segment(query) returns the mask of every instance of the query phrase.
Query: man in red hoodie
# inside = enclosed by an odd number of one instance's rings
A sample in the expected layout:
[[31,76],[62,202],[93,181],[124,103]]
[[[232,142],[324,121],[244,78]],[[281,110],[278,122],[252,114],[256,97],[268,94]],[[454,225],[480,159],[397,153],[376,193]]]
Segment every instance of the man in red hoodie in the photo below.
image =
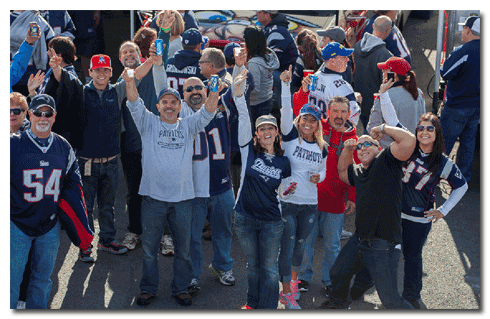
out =
[[[344,216],[344,212],[349,215],[355,211],[355,199],[356,195],[355,188],[340,181],[337,169],[338,160],[343,148],[344,141],[353,138],[357,139],[355,124],[349,121],[350,111],[349,100],[344,97],[336,96],[329,101],[327,112],[328,119],[322,119],[323,135],[325,141],[329,144],[328,151],[326,176],[323,182],[317,184],[319,217],[318,224],[323,235],[325,251],[322,266],[322,281],[328,298],[330,282],[329,271],[340,251],[340,242]],[[312,265],[314,250],[314,242],[318,232],[314,231],[308,239],[305,248],[303,263],[298,278],[301,282],[299,286],[300,291],[308,291],[308,283],[312,275]],[[293,111],[297,115],[301,106],[308,102],[308,95],[298,93],[301,89],[293,96]],[[357,164],[357,156],[353,155]],[[347,202],[345,201],[347,192]]]

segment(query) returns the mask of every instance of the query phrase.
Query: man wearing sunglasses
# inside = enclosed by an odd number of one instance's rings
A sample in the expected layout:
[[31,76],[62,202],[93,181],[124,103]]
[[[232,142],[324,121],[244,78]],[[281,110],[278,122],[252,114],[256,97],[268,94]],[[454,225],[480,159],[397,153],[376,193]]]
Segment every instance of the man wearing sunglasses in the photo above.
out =
[[[403,162],[409,159],[415,147],[416,141],[415,136],[411,133],[402,129],[383,124],[371,129],[371,136],[363,135],[357,141],[353,138],[345,141],[343,150],[340,156],[338,165],[339,177],[343,182],[356,187],[356,204],[355,233],[342,249],[330,271],[330,276],[332,283],[329,300],[321,306],[325,308],[336,309],[348,308],[351,301],[349,294],[349,288],[352,277],[366,266],[373,279],[381,301],[384,307],[388,309],[409,309],[413,308],[408,302],[401,297],[397,290],[397,272],[399,255],[396,251],[396,246],[402,242],[401,235],[401,220],[402,166]],[[378,142],[385,134],[389,135],[395,141],[387,148],[382,150]],[[355,148],[361,164],[353,164],[353,154]]]

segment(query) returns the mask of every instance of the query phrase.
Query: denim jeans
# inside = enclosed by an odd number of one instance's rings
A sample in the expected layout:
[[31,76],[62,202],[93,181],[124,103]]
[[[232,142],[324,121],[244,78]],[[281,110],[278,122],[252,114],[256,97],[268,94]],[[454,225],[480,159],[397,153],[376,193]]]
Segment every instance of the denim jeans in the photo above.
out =
[[382,239],[375,239],[363,241],[353,235],[342,249],[330,271],[330,276],[332,283],[330,291],[330,300],[339,308],[348,308],[350,302],[349,291],[350,281],[354,275],[364,268],[367,268],[374,281],[379,297],[383,305],[387,309],[414,309],[411,305],[399,295],[397,288],[397,274],[399,258],[400,254],[396,252],[396,244]]
[[232,230],[232,226],[234,210],[234,193],[232,188],[224,193],[206,198],[194,198],[192,201],[193,206],[190,251],[193,268],[193,277],[199,280],[202,273],[203,258],[201,237],[206,217],[208,218],[212,231],[213,256],[212,261],[213,268],[218,271],[228,271],[232,269],[234,262],[231,256]]
[[344,214],[335,214],[323,212],[319,212],[318,226],[316,228],[312,233],[313,235],[308,238],[305,245],[303,261],[298,278],[301,280],[310,281],[313,273],[312,262],[313,264],[314,250],[314,244],[318,231],[319,226],[323,235],[324,247],[324,252],[322,266],[322,283],[325,287],[331,284],[330,275],[330,269],[333,265],[341,249],[341,235],[344,218]]
[[16,309],[20,286],[30,250],[32,245],[31,268],[31,275],[27,292],[26,309],[46,309],[47,307],[52,285],[51,275],[54,269],[60,240],[60,222],[58,221],[52,229],[44,235],[37,237],[30,237],[25,234],[10,220],[10,309]]
[[306,240],[312,232],[318,219],[318,205],[299,205],[285,202],[281,202],[282,212],[284,227],[281,243],[279,258],[279,269],[280,281],[289,283],[291,280],[291,271],[299,272],[302,263],[304,247]]
[[475,147],[476,136],[478,129],[478,124],[480,120],[480,106],[466,109],[457,109],[445,106],[443,109],[440,120],[442,127],[445,146],[447,155],[450,153],[458,137],[460,138],[459,154],[457,164],[468,184],[471,179],[472,169]]
[[128,218],[128,226],[127,228],[129,232],[139,235],[142,233],[141,226],[141,205],[142,197],[138,194],[142,175],[142,151],[128,152],[121,152],[121,162],[126,181],[127,189],[126,202]]
[[95,230],[93,220],[93,215],[95,200],[97,196],[98,210],[99,234],[99,241],[103,244],[110,244],[114,239],[116,234],[114,208],[116,193],[118,185],[118,162],[117,157],[114,159],[105,163],[91,163],[91,176],[85,176],[84,167],[87,161],[79,157],[78,160],[82,178],[82,188],[87,210],[88,222],[91,229]]
[[148,196],[143,196],[141,212],[142,218],[142,239],[143,257],[142,278],[139,285],[141,292],[147,292],[157,295],[159,282],[159,269],[158,265],[159,251],[159,247],[165,226],[168,220],[171,236],[174,244],[173,277],[171,285],[171,292],[173,296],[179,293],[188,292],[187,288],[192,278],[192,264],[189,252],[190,242],[192,210],[192,200],[173,203],[156,200]]
[[252,218],[238,212],[237,211],[235,219],[235,230],[246,258],[247,264],[247,277],[248,281],[247,300],[247,305],[255,309],[277,309],[279,294],[278,258],[283,228],[283,224],[282,220],[276,221],[263,221]]
[[402,250],[404,257],[404,289],[402,294],[403,298],[410,301],[414,301],[421,298],[420,293],[422,289],[422,276],[423,272],[422,261],[422,250],[432,225],[432,222],[426,223],[419,223],[404,219],[402,219]]

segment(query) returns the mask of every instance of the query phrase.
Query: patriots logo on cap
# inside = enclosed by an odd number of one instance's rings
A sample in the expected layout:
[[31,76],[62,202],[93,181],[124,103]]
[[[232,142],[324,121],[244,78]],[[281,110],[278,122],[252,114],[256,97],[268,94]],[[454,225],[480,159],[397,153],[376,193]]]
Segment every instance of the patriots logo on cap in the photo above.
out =
[[102,56],[100,56],[99,59],[99,64],[104,64],[105,62],[105,58]]
[[186,43],[184,44],[188,44],[189,42],[190,41],[186,39],[184,42]]

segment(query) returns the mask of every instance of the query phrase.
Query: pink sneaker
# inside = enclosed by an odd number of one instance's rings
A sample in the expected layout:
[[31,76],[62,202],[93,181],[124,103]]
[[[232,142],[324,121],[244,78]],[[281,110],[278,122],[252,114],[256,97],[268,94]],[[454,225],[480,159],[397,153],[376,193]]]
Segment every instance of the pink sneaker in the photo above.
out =
[[283,295],[282,290],[279,295],[279,301],[283,304],[284,304],[286,309],[301,309],[297,302],[292,294],[293,293],[284,294]]
[[291,294],[294,296],[295,300],[299,300],[301,295],[301,291],[300,293],[298,286],[301,282],[300,280],[292,281],[291,279],[290,284],[291,290]]

